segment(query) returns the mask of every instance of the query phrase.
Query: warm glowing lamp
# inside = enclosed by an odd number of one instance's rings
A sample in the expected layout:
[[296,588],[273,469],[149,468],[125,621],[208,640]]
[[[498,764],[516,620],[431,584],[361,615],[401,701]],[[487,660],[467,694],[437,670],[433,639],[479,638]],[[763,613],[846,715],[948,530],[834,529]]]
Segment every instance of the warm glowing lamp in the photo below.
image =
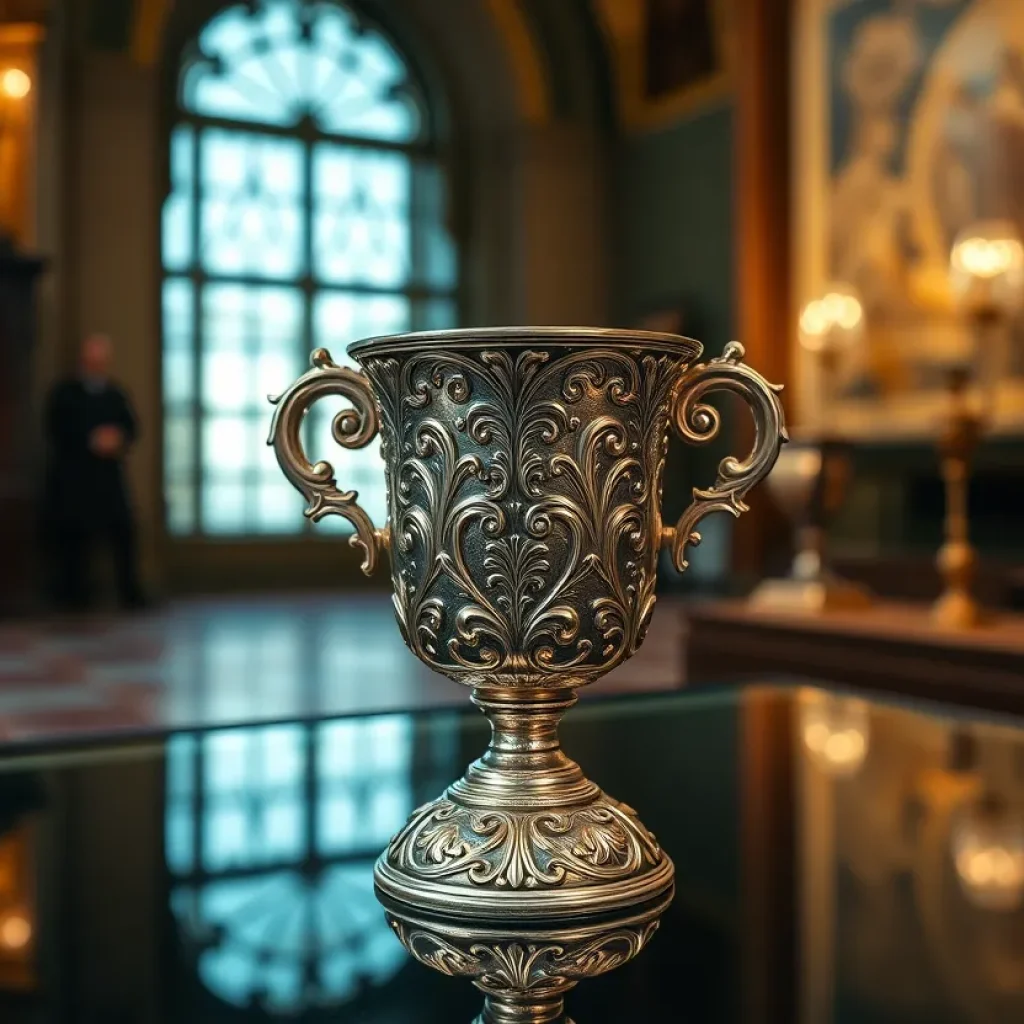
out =
[[32,926],[26,915],[22,912],[18,911],[9,913],[0,919],[0,949],[15,951],[23,949],[30,942],[32,935]]
[[851,777],[859,771],[868,754],[870,739],[870,718],[868,705],[862,700],[812,691],[804,695],[801,705],[801,734],[804,745],[812,760],[826,773],[835,777]]
[[25,98],[31,90],[32,84],[30,76],[23,70],[19,68],[9,68],[0,72],[0,92],[7,98],[17,100]]
[[31,90],[32,80],[27,72],[17,67],[0,68],[0,248],[7,248],[12,244],[12,236],[18,235],[17,226],[22,218],[19,209],[22,203],[19,179],[25,141],[22,137],[23,102]]
[[1024,901],[1024,819],[1019,813],[1014,814],[1004,802],[990,795],[963,807],[954,821],[952,832],[952,851],[958,877],[968,899],[980,909],[1006,912],[1018,909]]
[[952,248],[950,260],[950,286],[955,309],[969,318],[1002,319],[1011,316],[1024,305],[1024,247],[1014,223],[1006,221],[987,221],[971,225],[957,236]]
[[801,345],[816,357],[820,365],[823,379],[821,383],[825,398],[830,398],[834,389],[834,375],[837,363],[842,353],[851,348],[862,339],[864,327],[864,314],[863,305],[856,290],[849,285],[834,283],[829,285],[823,295],[808,302],[801,312],[799,320],[799,335]]

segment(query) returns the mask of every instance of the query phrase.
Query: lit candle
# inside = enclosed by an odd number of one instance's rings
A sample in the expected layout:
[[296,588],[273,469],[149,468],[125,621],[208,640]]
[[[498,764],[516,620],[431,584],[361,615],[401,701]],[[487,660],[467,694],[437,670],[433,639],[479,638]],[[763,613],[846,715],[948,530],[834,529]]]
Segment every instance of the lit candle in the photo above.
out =
[[857,292],[848,285],[834,283],[818,298],[811,300],[804,306],[799,319],[799,335],[801,345],[818,360],[820,371],[818,403],[821,410],[835,395],[835,374],[840,357],[861,339],[864,327],[864,310]]
[[960,882],[969,900],[978,908],[996,911],[1010,911],[1020,907],[1024,893],[1024,820],[1001,801],[989,796],[962,809],[955,822],[952,835],[953,856]]
[[993,319],[1013,316],[1024,303],[1024,246],[1014,225],[1007,221],[989,221],[971,225],[959,234],[953,246],[950,259],[950,282],[953,300],[958,311],[967,316]]
[[849,286],[841,284],[832,284],[822,296],[807,303],[800,316],[800,341],[809,352],[836,352],[851,346],[859,340],[863,332],[864,315],[861,301],[855,290]]
[[801,694],[801,729],[804,746],[813,761],[828,774],[838,777],[848,777],[856,774],[866,759],[869,750],[870,716],[868,705],[859,699],[836,696],[813,690]]

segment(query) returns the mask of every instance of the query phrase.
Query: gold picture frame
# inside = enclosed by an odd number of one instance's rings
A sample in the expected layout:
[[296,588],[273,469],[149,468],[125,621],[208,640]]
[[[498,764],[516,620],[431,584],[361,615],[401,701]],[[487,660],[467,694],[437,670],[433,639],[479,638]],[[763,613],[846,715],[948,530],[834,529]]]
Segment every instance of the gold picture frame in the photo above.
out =
[[[733,53],[731,0],[594,0],[597,18],[608,43],[613,69],[616,107],[620,123],[626,131],[650,130],[669,125],[729,95],[732,84]],[[658,49],[652,54],[652,41],[657,41]]]
[[[791,333],[797,418],[802,424],[826,425],[856,440],[877,441],[933,438],[946,410],[945,374],[970,346],[969,332],[954,314],[946,278],[951,239],[968,222],[1010,216],[1024,229],[1024,5],[996,0],[795,0],[792,127],[793,307],[798,310],[836,280],[855,286],[865,305],[864,342],[849,353],[840,372],[840,394],[823,396],[814,359],[800,347],[795,322]],[[1024,433],[1024,323],[1016,323],[998,341],[995,388],[989,402],[992,431],[1003,434]],[[1019,117],[1019,128],[1007,128],[1007,117]]]

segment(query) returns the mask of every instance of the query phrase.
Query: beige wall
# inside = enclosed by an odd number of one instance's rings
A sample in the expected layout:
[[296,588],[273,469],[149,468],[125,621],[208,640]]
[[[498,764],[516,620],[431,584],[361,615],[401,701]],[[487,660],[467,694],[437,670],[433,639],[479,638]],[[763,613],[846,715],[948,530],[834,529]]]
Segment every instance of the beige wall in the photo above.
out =
[[[230,585],[277,586],[324,583],[347,576],[357,563],[344,544],[317,542],[215,545],[170,543],[163,537],[160,457],[159,234],[163,149],[161,110],[168,101],[158,67],[142,67],[126,54],[95,53],[80,43],[82,0],[71,3],[48,43],[47,72],[51,108],[41,127],[41,147],[55,156],[39,169],[40,243],[53,260],[42,301],[43,336],[37,364],[41,386],[72,366],[76,340],[91,329],[111,333],[117,344],[116,373],[133,397],[143,428],[129,471],[139,517],[144,572],[151,586],[179,588]],[[450,0],[444,12],[422,0],[406,0],[404,13],[414,37],[435,48],[451,93],[464,224],[467,323],[606,323],[605,173],[602,142],[593,127],[537,118],[536,102],[517,95],[513,61],[486,0]]]

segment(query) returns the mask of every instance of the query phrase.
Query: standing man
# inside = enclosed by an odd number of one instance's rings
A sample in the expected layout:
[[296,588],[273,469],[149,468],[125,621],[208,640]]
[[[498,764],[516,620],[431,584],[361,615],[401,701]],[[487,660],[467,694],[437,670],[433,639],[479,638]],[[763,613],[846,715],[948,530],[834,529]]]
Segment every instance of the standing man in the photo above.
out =
[[114,347],[106,335],[92,334],[81,345],[79,373],[57,384],[49,394],[45,424],[49,453],[43,518],[49,528],[53,570],[52,595],[58,605],[71,610],[82,610],[90,604],[89,555],[96,540],[105,542],[112,555],[119,602],[126,608],[140,608],[144,603],[136,572],[134,526],[124,473],[124,459],[137,434],[137,422],[126,394],[109,376]]

